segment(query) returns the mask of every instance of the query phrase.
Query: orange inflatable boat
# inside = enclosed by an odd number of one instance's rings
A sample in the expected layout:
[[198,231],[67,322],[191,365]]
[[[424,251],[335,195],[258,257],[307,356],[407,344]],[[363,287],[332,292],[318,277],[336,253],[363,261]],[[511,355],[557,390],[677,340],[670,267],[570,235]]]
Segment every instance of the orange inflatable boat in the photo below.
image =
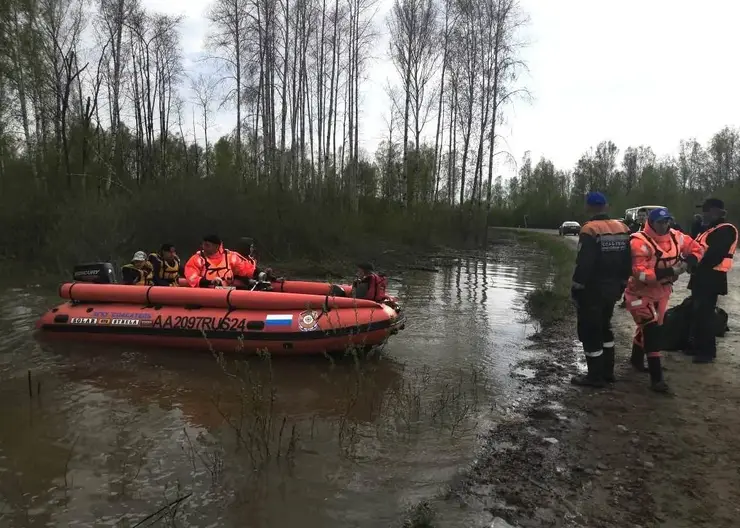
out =
[[[174,288],[155,286],[128,286],[114,283],[112,268],[108,263],[78,266],[75,271],[76,282],[61,284],[59,292],[65,302],[42,315],[36,326],[45,337],[172,347],[251,352],[266,351],[272,354],[316,354],[345,351],[350,347],[369,348],[385,343],[389,336],[403,329],[405,320],[395,298],[381,303],[347,296],[329,295],[336,288],[326,283],[313,283],[306,281],[284,281],[282,291],[278,282],[272,291],[248,291],[233,289]],[[89,273],[80,273],[80,268],[85,268]]]

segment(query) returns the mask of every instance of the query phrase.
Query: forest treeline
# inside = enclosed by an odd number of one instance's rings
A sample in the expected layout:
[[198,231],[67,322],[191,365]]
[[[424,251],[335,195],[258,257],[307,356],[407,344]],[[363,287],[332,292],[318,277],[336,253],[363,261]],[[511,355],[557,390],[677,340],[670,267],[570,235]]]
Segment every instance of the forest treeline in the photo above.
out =
[[[376,0],[214,0],[207,8],[208,33],[205,51],[186,70],[181,43],[182,18],[149,10],[138,0],[6,0],[0,7],[0,219],[7,228],[0,236],[3,258],[27,262],[42,260],[64,267],[76,259],[125,255],[138,244],[153,247],[163,239],[189,247],[205,231],[220,231],[224,237],[252,234],[283,255],[290,256],[353,242],[366,246],[369,238],[415,243],[457,237],[489,203],[499,147],[498,125],[503,121],[505,108],[521,94],[518,29],[527,21],[516,0],[395,0],[388,17],[379,20]],[[390,58],[401,80],[388,89],[393,104],[387,109],[388,135],[373,157],[361,152],[363,92],[371,59]],[[216,110],[228,109],[233,117],[232,132],[218,139],[209,135]],[[380,31],[390,32],[389,49],[376,50]],[[470,204],[463,214],[459,204]]]
[[612,141],[604,141],[583,154],[573,168],[565,170],[557,168],[548,159],[541,159],[535,163],[527,154],[522,161],[517,176],[506,181],[496,180],[493,189],[493,204],[488,221],[495,225],[527,225],[531,227],[556,228],[565,220],[587,220],[584,208],[585,195],[592,190],[603,191],[609,199],[611,215],[616,218],[624,217],[625,209],[643,205],[661,205],[669,208],[680,225],[688,228],[694,214],[701,212],[695,207],[707,197],[714,196],[724,199],[730,221],[740,221],[740,131],[727,126],[713,135],[705,147],[695,139],[680,141],[677,155],[658,158],[649,146],[627,147],[622,153]]
[[[185,59],[182,44],[183,18],[148,10],[139,0],[6,0],[0,3],[0,223],[0,259],[58,271],[79,260],[121,258],[138,249],[150,250],[167,240],[187,252],[205,232],[217,232],[227,240],[251,234],[277,258],[362,254],[366,259],[394,244],[421,244],[482,238],[487,223],[516,225],[555,226],[568,217],[579,218],[583,193],[589,189],[604,189],[618,208],[650,200],[686,210],[699,194],[730,186],[737,177],[736,131],[723,130],[705,150],[696,141],[683,144],[680,160],[657,160],[648,148],[627,149],[621,158],[615,146],[606,142],[584,156],[573,170],[559,170],[547,161],[523,160],[518,177],[505,181],[499,176],[509,157],[499,128],[512,105],[529,97],[523,79],[521,30],[528,21],[517,0],[395,0],[386,18],[378,17],[378,0],[213,0],[206,9],[208,31],[203,54]],[[388,88],[390,108],[367,108],[362,105],[372,60],[390,59],[399,80]],[[386,136],[373,155],[362,151],[363,113],[382,112],[387,120]],[[212,138],[214,115],[226,108],[234,119],[230,134]],[[390,34],[388,49],[377,49],[381,31]]]

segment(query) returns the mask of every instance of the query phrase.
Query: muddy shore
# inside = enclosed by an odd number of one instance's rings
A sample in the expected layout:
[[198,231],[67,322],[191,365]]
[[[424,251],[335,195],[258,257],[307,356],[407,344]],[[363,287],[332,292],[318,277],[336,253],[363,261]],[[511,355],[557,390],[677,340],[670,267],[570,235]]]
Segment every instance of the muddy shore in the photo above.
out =
[[[731,331],[718,342],[718,361],[709,365],[695,365],[682,353],[665,353],[666,379],[673,392],[669,396],[650,392],[648,375],[632,371],[627,364],[633,329],[632,320],[626,310],[617,308],[613,321],[617,341],[617,382],[609,389],[595,390],[570,386],[569,377],[584,367],[580,347],[575,338],[575,322],[571,313],[532,336],[530,347],[542,351],[538,359],[520,364],[511,372],[537,395],[517,410],[520,418],[494,428],[485,439],[481,457],[468,473],[451,487],[445,500],[486,514],[482,526],[556,527],[671,527],[736,527],[740,506],[740,454],[735,443],[740,433],[740,420],[737,413],[740,396],[738,345],[740,338],[733,323],[740,312],[739,272],[730,272],[730,294],[719,303],[729,314]],[[685,276],[676,284],[671,305],[679,304],[687,294]],[[575,249],[575,238],[562,241]]]

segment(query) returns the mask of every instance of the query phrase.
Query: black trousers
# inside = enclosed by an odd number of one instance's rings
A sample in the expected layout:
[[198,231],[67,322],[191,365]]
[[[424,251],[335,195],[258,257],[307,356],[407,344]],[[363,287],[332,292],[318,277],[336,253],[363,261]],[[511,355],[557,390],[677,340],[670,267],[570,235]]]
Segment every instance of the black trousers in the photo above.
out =
[[692,306],[691,329],[691,345],[693,350],[697,356],[716,358],[716,333],[715,312],[719,294],[703,292],[700,290],[694,290],[691,295],[693,300]]
[[611,326],[611,322],[616,301],[603,299],[599,297],[591,298],[585,295],[581,295],[576,299],[577,317],[577,328],[578,338],[581,342],[585,353],[602,351],[605,345],[609,347],[614,347],[614,336]]

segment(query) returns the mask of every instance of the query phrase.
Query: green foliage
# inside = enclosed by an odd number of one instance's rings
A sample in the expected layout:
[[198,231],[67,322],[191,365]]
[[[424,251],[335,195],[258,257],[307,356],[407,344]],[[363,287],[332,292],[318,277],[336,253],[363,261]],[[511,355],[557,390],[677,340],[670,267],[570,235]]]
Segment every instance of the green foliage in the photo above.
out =
[[43,189],[16,189],[0,198],[0,222],[4,227],[0,234],[0,260],[65,276],[76,262],[98,260],[124,262],[137,250],[154,251],[164,242],[175,243],[185,257],[197,248],[203,234],[217,232],[228,244],[243,236],[255,236],[264,258],[281,260],[304,259],[328,261],[338,258],[374,259],[395,245],[410,244],[421,246],[456,240],[458,231],[449,220],[455,211],[444,206],[424,206],[409,214],[398,204],[364,196],[356,213],[339,199],[305,200],[292,193],[280,193],[277,189],[251,184],[238,193],[230,183],[210,178],[150,184],[127,191],[117,187],[103,195],[81,191],[51,196]]
[[557,170],[549,160],[542,159],[534,166],[528,155],[524,159],[517,177],[511,178],[504,192],[504,183],[498,180],[493,190],[488,222],[493,225],[557,228],[564,220],[586,221],[586,214],[583,205],[585,194],[592,190],[603,191],[609,199],[612,216],[623,217],[625,209],[641,205],[655,204],[667,206],[674,214],[681,225],[688,226],[695,211],[695,205],[708,195],[715,194],[724,198],[731,219],[740,220],[740,193],[737,184],[740,179],[740,132],[725,127],[711,138],[706,150],[695,140],[681,142],[679,157],[658,159],[649,146],[627,147],[619,162],[619,149],[611,142],[602,142],[595,149],[584,153],[571,171]]

